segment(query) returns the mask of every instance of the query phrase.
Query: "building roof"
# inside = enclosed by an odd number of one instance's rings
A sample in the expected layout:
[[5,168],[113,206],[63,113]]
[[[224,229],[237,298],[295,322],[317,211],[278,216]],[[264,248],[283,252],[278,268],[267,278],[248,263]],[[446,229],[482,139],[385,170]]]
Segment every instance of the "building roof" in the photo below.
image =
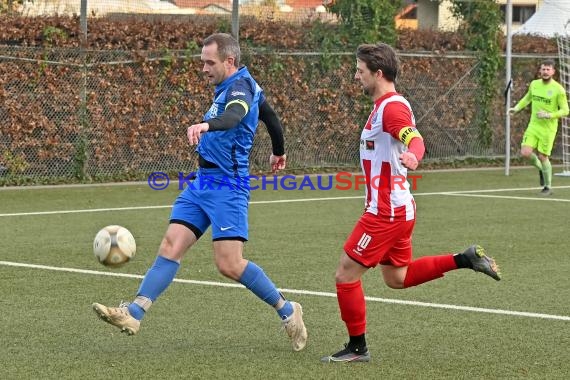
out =
[[174,4],[179,7],[184,8],[205,8],[209,6],[216,6],[231,10],[233,1],[231,0],[174,0]]
[[[141,0],[134,2],[126,2],[119,0],[89,0],[87,4],[87,13],[90,15],[102,16],[109,13],[171,13],[176,12],[178,8],[170,2],[155,0]],[[22,8],[22,14],[28,16],[51,15],[55,14],[64,15],[80,14],[80,2],[47,1],[39,2],[24,1]]]
[[554,37],[557,35],[563,35],[570,34],[570,1],[566,0],[544,0],[542,5],[535,14],[530,17],[513,35],[537,35],[545,37]]
[[[179,7],[190,8],[205,8],[212,5],[219,6],[219,7],[231,9],[233,2],[232,0],[174,0],[174,4]],[[283,5],[287,5],[294,9],[309,8],[316,8],[323,5],[323,0],[282,0]],[[259,5],[254,1],[246,2],[239,5]]]
[[323,1],[321,0],[285,0],[286,5],[290,5],[293,9],[302,8],[316,8],[323,5]]

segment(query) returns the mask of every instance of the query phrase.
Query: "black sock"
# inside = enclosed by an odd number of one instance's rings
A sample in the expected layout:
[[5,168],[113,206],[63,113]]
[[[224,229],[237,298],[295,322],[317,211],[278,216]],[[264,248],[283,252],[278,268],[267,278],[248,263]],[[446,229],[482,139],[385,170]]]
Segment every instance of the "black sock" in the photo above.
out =
[[358,353],[364,353],[367,351],[366,344],[365,334],[361,334],[363,335],[355,336],[350,336],[350,339],[347,348],[353,352]]
[[472,269],[472,265],[471,261],[467,258],[466,258],[464,254],[460,253],[453,255],[455,263],[457,266],[457,268],[467,268]]

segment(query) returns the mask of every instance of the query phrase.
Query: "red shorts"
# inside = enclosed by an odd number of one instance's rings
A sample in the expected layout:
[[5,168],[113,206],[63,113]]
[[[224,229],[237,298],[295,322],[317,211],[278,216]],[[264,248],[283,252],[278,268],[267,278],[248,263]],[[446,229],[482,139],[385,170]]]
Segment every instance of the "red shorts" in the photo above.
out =
[[400,267],[408,265],[412,259],[412,234],[415,223],[415,219],[407,221],[403,220],[391,221],[385,218],[380,218],[370,213],[365,212],[360,218],[356,224],[351,234],[345,242],[344,249],[347,255],[357,262],[366,267],[374,267],[380,264]]

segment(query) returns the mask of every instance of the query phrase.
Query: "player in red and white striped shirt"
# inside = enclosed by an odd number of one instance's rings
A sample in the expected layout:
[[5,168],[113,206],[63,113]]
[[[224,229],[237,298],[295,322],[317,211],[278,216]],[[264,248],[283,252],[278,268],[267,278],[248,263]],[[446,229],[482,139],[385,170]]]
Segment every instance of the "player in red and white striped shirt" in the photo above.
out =
[[366,323],[366,309],[361,277],[370,268],[380,265],[385,283],[391,288],[400,289],[411,287],[442,277],[445,272],[461,268],[469,268],[487,275],[498,281],[501,277],[495,261],[485,255],[484,249],[476,244],[468,248],[462,253],[423,257],[412,260],[412,234],[416,217],[415,203],[407,182],[394,186],[392,178],[406,178],[408,169],[415,170],[423,157],[425,148],[422,137],[416,128],[413,114],[409,102],[395,91],[395,83],[399,66],[395,51],[388,44],[361,44],[356,51],[357,61],[355,79],[361,82],[364,92],[374,100],[374,107],[361,134],[360,148],[361,166],[366,178],[365,211],[356,224],[344,247],[336,273],[336,288],[341,317],[345,323],[349,334],[349,341],[345,348],[334,354],[321,358],[322,362],[366,362],[371,359],[365,341]]

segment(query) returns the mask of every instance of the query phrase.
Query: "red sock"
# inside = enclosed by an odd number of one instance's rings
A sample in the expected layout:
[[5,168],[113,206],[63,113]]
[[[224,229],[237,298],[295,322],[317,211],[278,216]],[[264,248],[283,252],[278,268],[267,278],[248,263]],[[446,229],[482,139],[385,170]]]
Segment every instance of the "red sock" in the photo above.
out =
[[452,254],[447,255],[422,257],[413,261],[409,264],[404,282],[404,288],[415,286],[438,278],[443,277],[444,273],[458,268]]
[[358,336],[364,334],[366,331],[366,307],[362,285],[360,280],[352,283],[337,283],[336,285],[338,301],[342,320],[346,323],[349,336]]

